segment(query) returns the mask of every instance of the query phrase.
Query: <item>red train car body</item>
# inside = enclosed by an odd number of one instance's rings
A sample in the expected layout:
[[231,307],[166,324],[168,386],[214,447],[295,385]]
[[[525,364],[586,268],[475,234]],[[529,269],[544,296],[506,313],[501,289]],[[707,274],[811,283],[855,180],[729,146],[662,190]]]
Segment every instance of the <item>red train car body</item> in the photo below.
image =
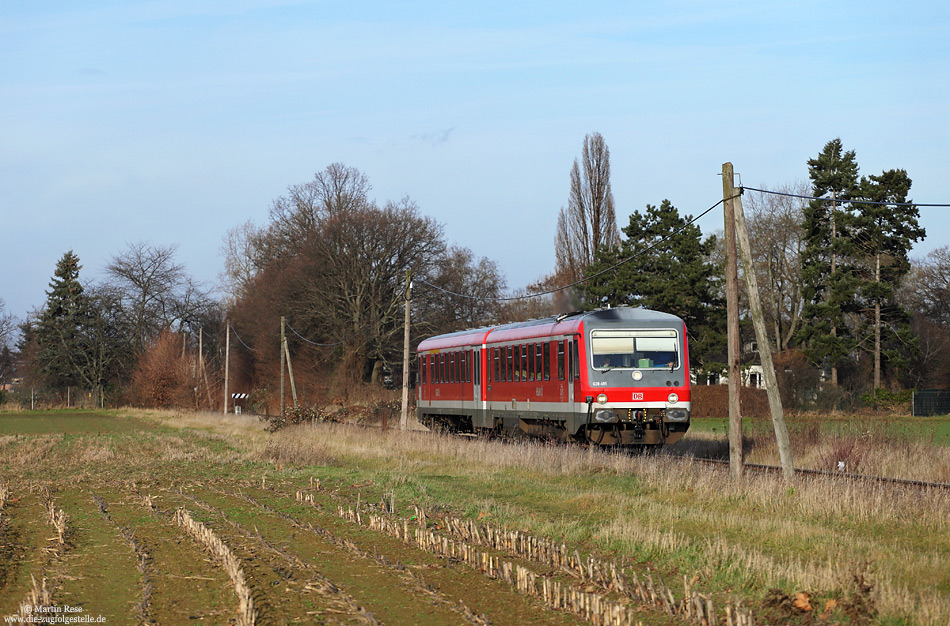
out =
[[618,307],[440,335],[423,341],[418,345],[419,381],[417,388],[417,417],[426,426],[470,433],[495,432],[519,433],[565,441],[593,442],[600,445],[657,446],[678,441],[688,429],[690,417],[690,377],[686,329],[683,320],[673,315],[640,308]]

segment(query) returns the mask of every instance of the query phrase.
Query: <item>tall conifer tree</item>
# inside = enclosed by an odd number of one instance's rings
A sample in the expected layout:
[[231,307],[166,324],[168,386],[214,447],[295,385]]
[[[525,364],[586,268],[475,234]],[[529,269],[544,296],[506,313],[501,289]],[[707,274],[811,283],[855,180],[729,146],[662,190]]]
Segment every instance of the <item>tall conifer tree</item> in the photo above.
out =
[[860,184],[860,198],[871,203],[856,202],[857,214],[854,221],[854,234],[857,248],[862,255],[860,293],[864,306],[863,323],[859,329],[862,349],[873,354],[874,363],[873,388],[882,387],[882,358],[902,370],[918,347],[910,329],[910,315],[896,302],[895,293],[902,279],[910,269],[908,253],[914,242],[924,239],[925,231],[918,223],[919,211],[907,198],[912,182],[904,169],[893,169],[876,176],[863,177]]
[[797,337],[803,344],[806,355],[815,363],[831,366],[831,384],[838,385],[838,366],[844,357],[851,352],[854,342],[845,323],[845,317],[853,308],[855,294],[858,286],[850,262],[852,250],[851,229],[851,201],[858,188],[858,167],[854,151],[844,151],[841,140],[836,138],[826,144],[817,158],[808,160],[809,174],[813,187],[812,194],[824,200],[813,200],[804,211],[804,233],[805,247],[802,257],[802,276],[805,304],[802,315],[803,323]]
[[75,385],[80,382],[81,376],[75,364],[77,355],[82,348],[82,329],[88,315],[88,305],[83,287],[79,280],[80,260],[70,249],[58,262],[47,292],[47,302],[36,327],[35,338],[38,347],[37,362],[44,377],[51,386],[60,388]]

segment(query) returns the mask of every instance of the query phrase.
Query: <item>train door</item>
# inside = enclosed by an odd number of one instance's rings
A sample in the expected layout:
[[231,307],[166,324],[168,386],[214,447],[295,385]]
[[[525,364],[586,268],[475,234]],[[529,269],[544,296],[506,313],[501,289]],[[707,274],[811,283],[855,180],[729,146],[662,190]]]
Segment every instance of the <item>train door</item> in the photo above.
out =
[[481,388],[481,357],[480,350],[476,349],[472,351],[472,363],[473,401],[476,403],[475,406],[480,408],[482,399]]
[[567,361],[567,400],[572,412],[573,410],[574,396],[574,373],[575,369],[574,360],[574,340],[568,340],[566,354],[565,356]]
[[573,388],[572,397],[574,401],[582,401],[581,386],[581,365],[582,365],[579,354],[579,349],[580,337],[576,336],[572,346],[571,352],[573,365]]

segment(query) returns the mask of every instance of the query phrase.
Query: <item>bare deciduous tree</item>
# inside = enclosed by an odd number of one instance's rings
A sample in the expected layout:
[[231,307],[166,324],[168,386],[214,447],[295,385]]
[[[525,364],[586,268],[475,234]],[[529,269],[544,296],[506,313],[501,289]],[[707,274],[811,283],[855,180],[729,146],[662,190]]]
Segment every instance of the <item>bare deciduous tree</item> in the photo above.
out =
[[792,195],[806,196],[810,194],[810,186],[805,181],[778,187],[777,191],[791,195],[786,196],[751,192],[743,198],[749,213],[748,220],[753,260],[757,275],[765,317],[772,336],[773,349],[780,352],[788,349],[801,323],[801,314],[804,304],[801,274],[801,255],[804,248],[802,225],[805,200],[793,197]]
[[224,238],[221,250],[224,257],[225,265],[221,278],[228,293],[235,300],[251,285],[254,278],[259,272],[261,268],[256,263],[262,235],[262,231],[249,220],[244,223],[228,230]]
[[4,347],[8,347],[8,343],[11,339],[16,326],[16,318],[5,310],[5,301],[0,297],[0,350]]
[[555,248],[557,274],[564,284],[573,282],[582,277],[585,269],[594,262],[598,248],[618,246],[620,241],[610,183],[609,149],[600,133],[585,136],[583,147],[581,164],[575,159],[571,172],[570,194],[567,208],[561,208],[558,218]]
[[274,200],[270,210],[270,222],[266,235],[257,239],[255,262],[259,268],[282,258],[287,258],[299,252],[299,246],[313,240],[325,220],[333,216],[360,210],[371,204],[368,195],[371,189],[368,178],[357,169],[334,162],[324,170],[316,173],[310,182],[290,186],[286,195]]
[[919,342],[919,352],[910,367],[914,386],[944,388],[950,380],[950,309],[950,246],[943,246],[932,251],[922,258],[912,259],[910,272],[904,277],[898,296],[898,301],[912,312],[912,332]]
[[900,300],[912,310],[925,316],[950,331],[950,246],[943,246],[932,251],[922,258],[911,260],[911,272],[905,277]]
[[150,341],[163,330],[202,316],[201,312],[210,305],[210,297],[186,275],[184,266],[175,262],[176,246],[156,246],[142,241],[130,245],[125,252],[114,257],[106,269],[113,287],[121,296],[122,309],[134,338],[133,353],[141,354]]
[[427,328],[436,333],[448,332],[485,325],[498,321],[500,302],[491,298],[501,298],[506,287],[506,282],[496,263],[484,257],[476,261],[475,256],[470,249],[451,246],[434,270],[433,276],[428,280],[445,291],[431,290],[418,292],[419,314],[413,318],[424,322]]

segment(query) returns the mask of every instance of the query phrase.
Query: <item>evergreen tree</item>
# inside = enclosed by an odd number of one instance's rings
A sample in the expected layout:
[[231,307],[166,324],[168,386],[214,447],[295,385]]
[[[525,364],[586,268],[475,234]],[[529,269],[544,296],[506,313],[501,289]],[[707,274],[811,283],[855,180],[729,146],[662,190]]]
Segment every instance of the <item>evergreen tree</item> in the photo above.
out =
[[75,362],[82,343],[82,328],[88,314],[88,307],[83,287],[79,281],[80,260],[72,251],[68,251],[58,262],[47,292],[47,302],[37,323],[34,335],[37,346],[36,361],[45,380],[51,386],[61,388],[78,384],[82,380]]
[[913,243],[922,239],[926,232],[918,223],[919,213],[916,206],[907,203],[907,198],[912,182],[904,169],[884,171],[880,176],[863,177],[860,184],[860,198],[872,203],[856,202],[857,214],[854,219],[854,235],[858,250],[862,253],[860,294],[864,308],[858,346],[874,356],[874,388],[881,388],[882,370],[882,357],[896,368],[904,369],[916,350],[916,341],[910,330],[910,314],[896,302],[895,291],[910,268],[908,253]]
[[[597,262],[588,268],[587,276],[594,277],[584,285],[586,300],[592,307],[606,304],[640,306],[677,315],[684,319],[689,333],[691,360],[709,372],[723,370],[725,339],[725,307],[717,282],[722,270],[709,260],[717,244],[714,236],[703,241],[701,229],[694,224],[688,224],[692,216],[681,217],[678,211],[667,199],[659,206],[647,205],[645,215],[636,210],[630,217],[629,225],[622,230],[626,237],[619,247],[600,250]],[[597,275],[620,261],[632,257],[630,261],[610,271]]]
[[826,144],[817,158],[808,160],[809,174],[813,186],[812,195],[824,199],[812,201],[804,211],[803,225],[805,248],[802,254],[802,277],[805,306],[802,313],[802,327],[796,335],[809,359],[818,364],[828,364],[831,368],[831,384],[838,385],[838,365],[851,352],[854,342],[845,323],[845,316],[853,309],[855,296],[858,286],[850,260],[853,247],[850,233],[852,220],[851,201],[858,188],[858,168],[854,151],[844,151],[840,139],[834,139]]

